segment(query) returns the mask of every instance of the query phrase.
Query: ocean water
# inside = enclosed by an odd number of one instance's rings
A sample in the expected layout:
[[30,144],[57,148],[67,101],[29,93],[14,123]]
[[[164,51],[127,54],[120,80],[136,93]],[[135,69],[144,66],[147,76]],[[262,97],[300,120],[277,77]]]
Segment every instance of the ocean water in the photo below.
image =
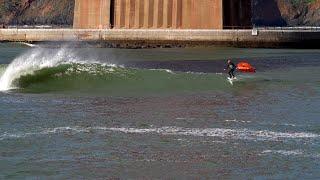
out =
[[[24,47],[18,44],[0,44],[0,179],[178,179],[197,179],[201,178],[214,179],[320,179],[320,77],[320,50],[273,49],[205,48],[170,49],[119,49],[71,48],[67,45],[61,48]],[[238,79],[232,86],[226,79],[226,75],[223,71],[225,60],[231,57],[236,63],[243,59],[249,62],[258,69],[256,74],[245,74],[237,73]]]

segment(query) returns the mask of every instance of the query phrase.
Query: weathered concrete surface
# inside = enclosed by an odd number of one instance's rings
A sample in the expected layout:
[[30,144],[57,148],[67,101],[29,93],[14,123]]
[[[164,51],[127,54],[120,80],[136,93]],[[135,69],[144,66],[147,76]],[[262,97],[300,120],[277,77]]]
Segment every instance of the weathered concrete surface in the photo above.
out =
[[86,28],[103,29],[110,28],[110,0],[75,0],[74,20],[73,27],[76,29],[82,28]]
[[133,44],[137,43],[143,46],[150,44],[168,44],[209,45],[219,44],[244,47],[300,47],[305,48],[307,47],[320,48],[320,30],[259,30],[257,36],[252,36],[252,30],[176,30],[154,29],[107,29],[103,30],[93,29],[94,30],[86,29],[0,29],[0,41],[12,41],[35,42],[50,42],[79,41],[96,42]]
[[151,28],[157,29],[161,28],[166,29],[223,29],[222,0],[149,0],[115,0],[114,24],[114,28],[136,29],[140,28],[144,29]]

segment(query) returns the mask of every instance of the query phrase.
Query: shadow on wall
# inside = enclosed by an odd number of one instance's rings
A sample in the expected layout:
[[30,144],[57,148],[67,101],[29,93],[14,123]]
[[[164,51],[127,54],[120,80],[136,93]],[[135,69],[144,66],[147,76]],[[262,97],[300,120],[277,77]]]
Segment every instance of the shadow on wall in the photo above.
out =
[[275,0],[256,0],[254,1],[253,2],[253,24],[256,26],[287,26],[287,22],[285,21],[281,15],[281,13],[277,3]]

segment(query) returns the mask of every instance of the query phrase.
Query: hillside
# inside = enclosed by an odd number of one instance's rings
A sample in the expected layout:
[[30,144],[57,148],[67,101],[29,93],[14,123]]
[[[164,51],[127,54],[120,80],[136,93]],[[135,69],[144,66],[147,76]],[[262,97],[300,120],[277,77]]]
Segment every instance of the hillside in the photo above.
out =
[[73,17],[74,1],[72,0],[0,0],[0,24],[11,25],[40,25],[38,24],[45,25],[49,24],[54,25],[60,25],[65,26],[71,25],[73,21]]
[[[74,0],[0,0],[0,24],[11,25],[43,25],[72,26],[73,16]],[[253,0],[254,4],[253,3],[254,10],[253,23],[258,26],[320,26],[320,0]]]
[[254,14],[253,21],[255,25],[262,26],[320,26],[320,0],[254,0]]

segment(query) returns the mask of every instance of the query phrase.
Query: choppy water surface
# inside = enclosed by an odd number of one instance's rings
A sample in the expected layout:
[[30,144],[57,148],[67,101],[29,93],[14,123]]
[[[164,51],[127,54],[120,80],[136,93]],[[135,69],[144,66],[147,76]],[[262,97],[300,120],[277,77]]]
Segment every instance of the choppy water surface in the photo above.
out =
[[[131,178],[135,179],[166,178],[206,178],[261,179],[304,178],[315,179],[320,178],[320,126],[319,122],[320,112],[320,50],[252,49],[214,48],[128,50],[116,49],[26,48],[10,44],[0,44],[0,178],[8,179],[23,178]],[[233,58],[236,62],[245,58],[259,70],[257,74],[238,74],[239,81],[235,82],[233,86],[227,81],[223,69],[226,58]]]

